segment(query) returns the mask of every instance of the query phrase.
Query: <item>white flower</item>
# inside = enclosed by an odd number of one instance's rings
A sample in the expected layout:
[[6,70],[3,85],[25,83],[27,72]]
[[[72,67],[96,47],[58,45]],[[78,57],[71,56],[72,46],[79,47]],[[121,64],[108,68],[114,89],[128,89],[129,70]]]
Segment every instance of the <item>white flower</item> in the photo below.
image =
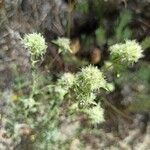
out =
[[89,66],[82,69],[81,72],[80,71],[77,75],[77,79],[76,82],[79,83],[79,86],[82,87],[88,88],[93,91],[94,90],[96,90],[102,87],[103,88],[105,88],[106,84],[106,79],[105,81],[103,73],[98,69],[98,68],[91,65],[89,65]]
[[127,40],[126,42],[122,44],[120,43],[121,44],[116,44],[110,47],[110,51],[111,59],[114,61],[122,63],[120,64],[125,64],[127,65],[132,64],[136,62],[141,58],[143,57],[143,51],[140,45],[134,40],[130,41],[132,40]]
[[69,88],[73,85],[75,78],[73,74],[69,73],[64,73],[58,81],[58,84],[62,86],[64,88]]
[[62,37],[63,38],[59,38],[56,40],[51,41],[59,47],[58,51],[59,51],[60,54],[61,52],[65,53],[69,51],[71,52],[70,44],[70,40],[68,38]]
[[100,123],[105,121],[104,116],[104,109],[100,107],[99,103],[97,106],[91,108],[86,111],[85,111],[88,115],[88,116],[92,123]]
[[28,49],[31,56],[33,56],[38,57],[43,55],[46,51],[47,45],[46,45],[44,37],[39,33],[34,33],[30,34],[27,34],[25,35],[23,40],[22,41],[27,49]]

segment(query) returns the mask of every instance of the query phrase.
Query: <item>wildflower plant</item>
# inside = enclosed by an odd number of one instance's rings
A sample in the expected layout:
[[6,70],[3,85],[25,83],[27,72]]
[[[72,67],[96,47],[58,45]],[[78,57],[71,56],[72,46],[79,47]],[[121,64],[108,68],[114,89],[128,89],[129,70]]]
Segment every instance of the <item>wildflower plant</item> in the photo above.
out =
[[30,55],[31,61],[33,64],[40,58],[41,59],[45,53],[46,51],[47,45],[46,45],[44,37],[39,33],[33,33],[31,34],[26,34],[23,39],[22,41],[26,49],[28,49]]
[[[114,90],[114,86],[112,83],[108,83],[105,76],[104,75],[103,71],[101,71],[96,67],[89,65],[88,67],[82,68],[80,72],[76,73],[74,76],[74,81],[68,89],[69,91],[71,88],[71,92],[75,92],[70,94],[73,96],[74,94],[75,103],[77,103],[76,107],[73,107],[74,109],[78,107],[80,111],[86,113],[89,117],[91,119],[92,123],[96,123],[104,121],[104,111],[102,107],[101,106],[101,101],[100,103],[96,103],[96,99],[97,95],[102,89],[106,91],[112,91]],[[140,45],[134,40],[132,41],[129,40],[122,44],[116,44],[110,47],[110,65],[108,68],[107,67],[108,71],[110,66],[115,72],[117,69],[121,72],[121,69],[126,67],[132,64],[137,62],[143,55],[142,53],[143,51]],[[117,108],[113,109],[116,110],[116,109]]]
[[[114,90],[114,87],[112,83],[107,82],[103,72],[98,69],[98,68],[91,65],[88,66],[81,69],[82,70],[74,74],[68,73],[64,73],[54,86],[50,85],[49,88],[49,92],[51,93],[55,93],[55,98],[59,99],[61,101],[64,99],[66,94],[70,94],[73,98],[75,100],[76,106],[88,115],[90,119],[93,118],[93,122],[98,122],[98,119],[96,119],[96,115],[94,118],[93,116],[97,114],[99,117],[101,113],[100,121],[105,120],[102,116],[103,112],[104,112],[103,108],[100,107],[101,103],[96,103],[95,99],[96,99],[97,95],[102,89],[106,91],[110,91]],[[140,45],[135,41],[129,41],[129,40],[122,44],[116,44],[110,47],[110,59],[115,69],[115,63],[122,67],[132,64],[138,61],[138,59],[142,57],[142,52],[143,52]],[[59,38],[56,40],[51,41],[58,46],[59,53],[65,53],[70,51],[71,53],[70,44],[70,40],[66,38]],[[40,54],[34,53],[38,55],[42,56],[44,52],[43,53],[42,49],[47,46],[44,46],[41,48],[43,46],[35,46],[32,48],[39,47],[42,53]],[[30,38],[28,34],[28,36],[24,38],[29,40],[25,40],[23,41],[28,41],[26,45],[33,45],[28,43]],[[31,51],[31,55],[33,55],[33,49],[32,51],[30,46],[29,49]],[[44,40],[42,40],[42,45],[44,45],[43,43]],[[39,50],[35,50],[36,53]],[[31,40],[32,42],[30,43],[35,43]]]
[[33,33],[29,34],[26,34],[22,40],[22,42],[27,50],[28,50],[29,54],[30,54],[30,58],[32,66],[32,70],[33,82],[32,89],[31,98],[34,94],[32,93],[36,91],[36,84],[38,79],[37,79],[38,77],[37,72],[36,63],[42,59],[44,54],[45,54],[47,46],[44,38],[40,33]]
[[30,55],[31,65],[32,81],[31,90],[28,98],[23,98],[20,100],[26,109],[27,113],[28,112],[27,116],[30,112],[33,112],[33,110],[37,110],[36,107],[38,104],[35,100],[34,95],[36,95],[37,94],[39,90],[37,86],[38,84],[39,78],[40,80],[40,75],[38,73],[38,68],[36,64],[37,64],[37,62],[43,59],[43,55],[45,54],[47,46],[44,37],[39,33],[33,33],[29,34],[26,34],[22,40],[22,42],[24,45],[24,46],[28,51]]
[[[107,70],[101,70],[97,67],[90,65],[83,67],[80,71],[76,73],[72,73],[68,72],[61,75],[57,81],[52,81],[47,83],[47,85],[43,84],[38,87],[40,73],[38,69],[37,61],[42,61],[44,55],[46,51],[47,46],[43,37],[40,33],[34,33],[26,35],[22,41],[27,50],[29,51],[32,69],[32,79],[31,90],[28,96],[20,99],[16,104],[15,111],[16,113],[15,120],[18,114],[18,120],[22,120],[29,125],[31,124],[32,128],[38,131],[35,136],[36,138],[36,142],[43,143],[42,149],[48,149],[47,144],[49,141],[54,142],[55,137],[57,137],[56,134],[59,135],[59,129],[58,131],[59,123],[60,107],[62,103],[67,103],[69,107],[67,112],[69,113],[71,109],[73,113],[77,112],[84,113],[92,124],[100,123],[105,121],[104,114],[105,110],[102,106],[103,101],[98,97],[101,93],[102,98],[104,96],[103,94],[114,90],[113,84],[107,82],[106,71],[110,69],[112,71],[116,69],[116,64],[123,68],[127,66],[137,62],[143,56],[141,46],[135,41],[129,41],[129,40],[122,44],[116,44],[110,47],[110,63],[107,63]],[[70,40],[65,38],[58,38],[57,40],[51,41],[58,46],[59,53],[66,53],[71,52],[70,45]],[[113,105],[112,109],[117,112],[120,112]],[[17,112],[22,112],[22,116],[20,113]]]

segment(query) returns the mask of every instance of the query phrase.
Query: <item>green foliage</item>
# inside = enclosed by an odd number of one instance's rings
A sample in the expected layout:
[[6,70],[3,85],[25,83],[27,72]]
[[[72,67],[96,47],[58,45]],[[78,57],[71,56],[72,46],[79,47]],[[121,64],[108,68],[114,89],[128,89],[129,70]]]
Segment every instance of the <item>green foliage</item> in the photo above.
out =
[[76,10],[82,13],[87,13],[89,9],[87,0],[83,0],[81,1],[76,3],[75,8],[76,6]]
[[106,39],[105,35],[106,37],[105,33],[106,35],[104,28],[101,27],[99,28],[95,31],[97,42],[98,43],[101,45],[105,44],[106,43]]
[[150,82],[150,66],[148,66],[144,64],[143,64],[137,72],[137,77],[142,80],[142,81],[147,83]]
[[93,13],[96,17],[98,19],[102,18],[103,14],[104,16],[105,6],[105,1],[101,0],[93,0],[95,1],[87,0],[83,0],[79,1],[77,0],[75,4],[75,10],[83,14]]
[[138,113],[144,112],[148,112],[150,108],[150,98],[149,100],[150,94],[150,67],[149,63],[145,62],[141,62],[140,64],[139,62],[139,68],[135,71],[133,72],[129,72],[129,70],[124,71],[124,72],[121,76],[121,77],[116,80],[117,84],[118,84],[124,87],[124,86],[128,86],[130,89],[131,87],[129,95],[130,97],[132,93],[132,101],[129,106],[128,111],[133,112],[140,112]]
[[129,39],[131,37],[131,33],[130,29],[126,27],[131,20],[132,16],[130,11],[126,10],[125,10],[121,12],[119,19],[117,23],[117,26],[115,28],[117,29],[115,30],[116,40],[118,42],[123,41],[125,39]]
[[143,49],[145,49],[150,48],[150,37],[149,36],[147,37],[142,41],[141,45]]
[[107,41],[109,46],[110,45],[111,45],[115,43],[116,42],[123,42],[123,41],[131,38],[132,36],[132,32],[129,28],[128,25],[130,22],[132,18],[132,14],[131,12],[127,10],[123,10],[120,14],[119,19],[115,22],[115,26],[113,35],[109,37],[106,37],[106,30],[104,26],[105,20],[101,20],[103,21],[101,25],[95,32],[96,36],[97,43],[101,45],[104,45]]

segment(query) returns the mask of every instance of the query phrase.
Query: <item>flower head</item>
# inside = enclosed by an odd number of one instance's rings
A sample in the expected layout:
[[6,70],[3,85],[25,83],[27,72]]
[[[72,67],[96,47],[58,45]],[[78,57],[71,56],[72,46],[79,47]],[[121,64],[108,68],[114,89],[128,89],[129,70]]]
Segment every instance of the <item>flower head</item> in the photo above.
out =
[[52,88],[50,86],[49,90],[53,90],[49,92],[53,92],[53,96],[54,94],[56,98],[57,97],[59,100],[63,100],[65,95],[69,92],[69,90],[72,86],[74,82],[74,75],[70,73],[65,73],[60,77],[62,78],[58,79],[58,81],[56,85]]
[[99,103],[98,105],[87,110],[85,112],[88,116],[92,123],[99,123],[104,122],[105,118],[104,120],[104,109],[100,107]]
[[123,44],[116,44],[110,47],[110,52],[112,61],[116,61],[116,60],[120,62],[122,64],[128,64],[126,65],[132,64],[136,62],[142,57],[143,57],[143,51],[140,45],[134,40],[130,41],[132,40],[128,40]]
[[64,73],[58,81],[58,84],[62,86],[64,88],[69,88],[73,85],[75,78],[73,74],[69,73]]
[[64,53],[70,51],[71,52],[70,44],[70,40],[68,38],[62,37],[63,38],[59,38],[56,40],[51,41],[55,44],[60,48],[58,49],[59,53],[63,52]]
[[105,78],[104,80],[104,76],[103,74],[98,68],[91,65],[89,65],[89,66],[82,69],[81,72],[80,71],[77,75],[77,81],[75,82],[79,83],[79,86],[82,87],[89,88],[91,91],[96,90],[102,87],[103,88],[105,88],[106,82]]
[[104,78],[103,74],[98,68],[91,65],[88,66],[84,68],[78,73],[77,73],[75,77],[75,81],[73,87],[74,92],[75,90],[75,98],[78,102],[83,101],[84,101],[85,106],[87,106],[93,103],[96,97],[96,93],[95,92],[101,88],[102,88],[106,89],[106,85],[107,83],[105,79]]
[[25,35],[23,40],[22,41],[27,49],[28,49],[31,56],[39,57],[43,55],[46,51],[47,45],[46,45],[44,37],[39,33],[33,33],[31,34],[27,34]]

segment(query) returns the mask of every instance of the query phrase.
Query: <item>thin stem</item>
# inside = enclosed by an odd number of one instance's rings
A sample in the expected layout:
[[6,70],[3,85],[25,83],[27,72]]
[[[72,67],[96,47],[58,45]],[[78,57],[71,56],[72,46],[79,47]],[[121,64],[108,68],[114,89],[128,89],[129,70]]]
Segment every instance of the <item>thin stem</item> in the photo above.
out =
[[[70,31],[71,31],[71,16],[72,16],[72,9],[74,9],[74,2],[72,3],[71,0],[69,0],[69,14],[68,14],[68,26],[67,26],[67,36],[68,36],[68,38],[70,38]],[[72,8],[73,7],[73,8]]]
[[114,63],[116,63],[121,59],[119,58],[115,60],[114,60],[111,65],[107,66],[109,67],[104,68],[104,71],[106,71],[110,68],[113,67]]
[[[33,98],[34,93],[36,89],[36,84],[37,80],[36,82],[37,78],[37,75],[36,77],[37,73],[37,64],[35,64],[39,61],[35,59],[37,58],[33,57],[35,56],[31,56],[31,60],[32,64],[31,62],[32,67],[31,72],[32,70],[31,74],[32,72],[32,87],[30,95],[30,98]],[[35,62],[35,60],[36,60],[36,61]]]
[[109,102],[107,102],[109,101],[103,98],[103,101],[109,106],[116,112],[121,116],[129,120],[132,120],[132,118],[128,116],[121,111]]

